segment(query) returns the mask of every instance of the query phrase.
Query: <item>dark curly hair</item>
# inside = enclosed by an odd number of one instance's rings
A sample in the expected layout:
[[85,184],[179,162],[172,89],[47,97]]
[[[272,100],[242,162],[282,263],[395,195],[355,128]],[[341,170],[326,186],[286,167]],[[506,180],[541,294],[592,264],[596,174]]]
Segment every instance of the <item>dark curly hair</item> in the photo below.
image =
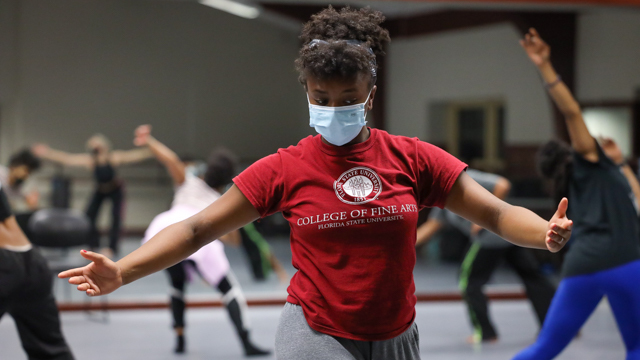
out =
[[[333,78],[354,79],[360,74],[371,76],[370,83],[371,88],[376,81],[377,63],[376,58],[384,56],[384,47],[390,40],[388,31],[379,25],[386,19],[382,13],[369,8],[355,9],[348,7],[342,8],[339,12],[331,6],[312,16],[304,26],[300,38],[303,44],[295,64],[299,74],[299,82],[306,87],[306,80],[309,75],[322,80]],[[324,41],[311,43],[315,39]]]
[[217,148],[210,155],[207,162],[207,168],[204,176],[204,180],[210,187],[215,189],[226,185],[230,183],[236,174],[237,162],[237,158],[232,152],[225,148]]
[[37,170],[41,165],[40,159],[35,156],[29,149],[24,149],[11,156],[9,163],[9,167],[27,166],[30,172]]
[[540,174],[546,179],[551,180],[552,184],[552,196],[557,203],[564,197],[569,196],[569,186],[571,178],[573,174],[573,165],[572,148],[564,142],[557,140],[551,140],[542,146],[538,153],[537,161]]

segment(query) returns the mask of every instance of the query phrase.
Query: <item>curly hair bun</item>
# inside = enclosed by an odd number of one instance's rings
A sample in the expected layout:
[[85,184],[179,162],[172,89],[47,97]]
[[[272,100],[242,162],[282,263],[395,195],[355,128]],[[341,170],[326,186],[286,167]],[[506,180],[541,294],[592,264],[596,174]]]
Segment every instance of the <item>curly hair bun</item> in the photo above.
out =
[[[306,76],[310,75],[322,79],[335,77],[348,78],[354,78],[361,73],[372,74],[372,85],[375,80],[377,65],[376,58],[384,56],[384,47],[390,40],[388,31],[379,25],[386,19],[382,13],[369,8],[355,9],[345,7],[338,11],[331,6],[312,16],[304,26],[300,38],[303,44],[296,62],[296,67],[300,74],[299,81],[306,86]],[[324,41],[323,42],[310,44],[315,39]]]
[[373,51],[376,56],[384,56],[384,46],[390,41],[389,32],[379,25],[386,19],[380,11],[375,11],[369,8],[353,9],[349,7],[342,8],[339,12],[329,5],[329,7],[311,16],[311,20],[304,25],[300,38],[305,46],[314,39],[327,40],[356,40],[367,44]]

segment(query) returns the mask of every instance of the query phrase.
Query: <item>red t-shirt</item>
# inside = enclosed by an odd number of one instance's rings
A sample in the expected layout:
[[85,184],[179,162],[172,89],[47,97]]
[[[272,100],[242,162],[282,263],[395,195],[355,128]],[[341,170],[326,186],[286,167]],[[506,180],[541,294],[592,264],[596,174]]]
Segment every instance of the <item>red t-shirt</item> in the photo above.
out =
[[414,321],[416,299],[413,278],[418,211],[425,207],[443,207],[450,189],[466,165],[441,149],[417,139],[391,135],[384,131],[370,128],[370,137],[365,142],[351,146],[336,147],[323,143],[320,136],[309,136],[293,146],[259,160],[233,180],[237,186],[263,217],[281,211],[291,226],[292,264],[297,270],[288,288],[288,301],[301,306],[310,327],[322,333],[355,340],[374,341],[390,339],[404,332]]

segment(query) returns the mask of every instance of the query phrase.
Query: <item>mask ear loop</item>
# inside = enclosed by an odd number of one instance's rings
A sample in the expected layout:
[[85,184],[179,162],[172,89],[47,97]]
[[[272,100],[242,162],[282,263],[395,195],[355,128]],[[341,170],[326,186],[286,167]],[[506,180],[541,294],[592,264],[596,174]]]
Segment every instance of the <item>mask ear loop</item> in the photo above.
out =
[[364,103],[365,111],[364,118],[365,116],[365,123],[366,125],[366,120],[367,112],[366,107],[368,102],[373,89],[373,87],[372,87]]

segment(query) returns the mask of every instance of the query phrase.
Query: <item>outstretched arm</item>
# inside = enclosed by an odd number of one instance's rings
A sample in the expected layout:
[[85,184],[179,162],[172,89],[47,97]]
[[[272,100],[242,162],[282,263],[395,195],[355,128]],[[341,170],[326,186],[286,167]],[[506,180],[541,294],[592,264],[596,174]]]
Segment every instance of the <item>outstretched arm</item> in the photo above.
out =
[[274,255],[272,251],[269,256],[269,261],[272,268],[276,274],[278,278],[280,283],[285,284],[289,282],[289,277],[285,269],[275,255]]
[[88,154],[74,154],[52,149],[47,144],[36,144],[32,146],[32,153],[40,158],[68,166],[83,167],[90,169],[93,165],[92,157]]
[[584,121],[580,107],[568,88],[560,79],[550,61],[550,48],[539,35],[536,30],[532,28],[520,42],[530,59],[538,69],[548,89],[550,95],[564,117],[566,122],[571,141],[571,144],[575,151],[590,161],[596,162],[598,159],[598,154],[595,140],[589,132],[587,127]]
[[62,278],[69,278],[69,283],[77,285],[78,290],[86,292],[90,296],[104,295],[114,291],[121,286],[173,265],[186,258],[211,241],[218,238],[255,220],[259,217],[259,213],[237,187],[233,186],[223,196],[201,212],[181,222],[171,225],[160,232],[145,244],[116,263],[101,255],[83,250],[80,254],[93,262],[86,266],[62,272],[58,276]]
[[130,164],[140,162],[153,157],[153,154],[149,148],[139,148],[141,149],[123,150],[115,150],[111,152],[110,156],[110,160],[112,164],[116,166]]
[[421,245],[430,241],[435,234],[443,227],[443,223],[436,218],[430,217],[427,221],[418,228],[417,231],[416,247]]
[[[507,179],[503,177],[499,177],[493,188],[492,192],[494,196],[501,200],[505,200],[509,193],[511,189],[511,182]],[[471,235],[474,236],[478,234],[482,229],[482,227],[474,223],[473,223],[471,227]]]
[[564,246],[571,236],[572,221],[565,216],[568,205],[567,198],[561,201],[556,212],[549,222],[546,221],[528,209],[511,205],[499,199],[477,183],[464,171],[458,178],[450,191],[446,203],[446,208],[476,224],[519,246],[532,248],[547,249],[552,252],[557,252]]
[[181,185],[185,180],[185,164],[180,159],[177,154],[165,145],[156,139],[151,134],[151,125],[141,125],[136,129],[134,143],[137,146],[148,146],[148,148],[152,153],[166,168],[172,178],[175,185]]

